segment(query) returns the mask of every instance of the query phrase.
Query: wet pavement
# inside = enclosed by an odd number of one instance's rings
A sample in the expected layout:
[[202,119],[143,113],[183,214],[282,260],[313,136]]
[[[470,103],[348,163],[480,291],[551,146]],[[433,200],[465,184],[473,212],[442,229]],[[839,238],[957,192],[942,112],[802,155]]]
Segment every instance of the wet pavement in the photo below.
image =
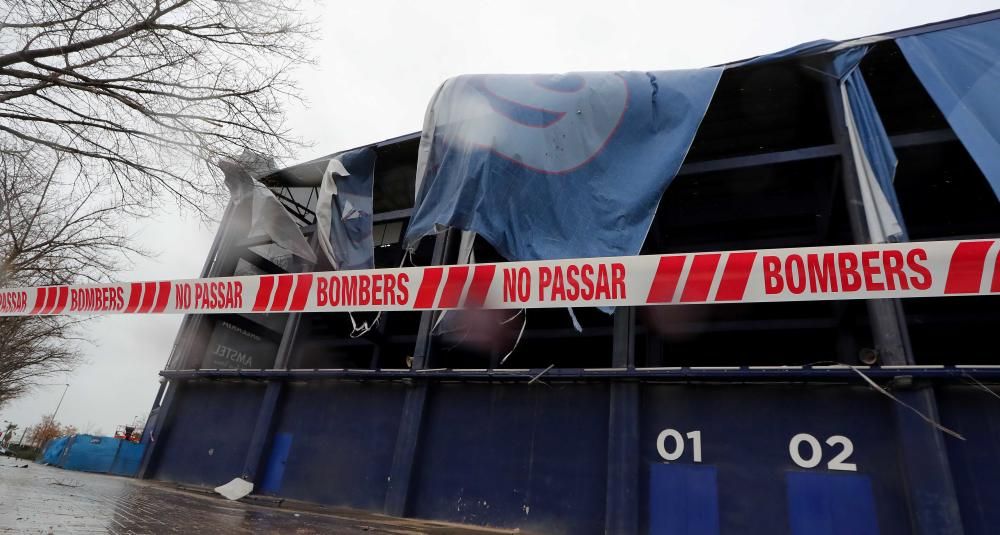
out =
[[456,535],[512,532],[395,518],[359,512],[297,510],[230,501],[210,495],[179,490],[169,485],[120,477],[69,471],[10,458],[0,458],[0,534],[69,533],[151,534],[170,533],[286,533],[300,535],[335,533]]

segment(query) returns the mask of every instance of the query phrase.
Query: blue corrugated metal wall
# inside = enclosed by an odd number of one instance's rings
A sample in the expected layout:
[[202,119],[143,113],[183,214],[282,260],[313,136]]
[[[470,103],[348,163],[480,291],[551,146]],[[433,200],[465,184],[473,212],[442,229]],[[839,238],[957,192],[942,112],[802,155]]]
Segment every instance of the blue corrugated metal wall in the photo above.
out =
[[431,387],[412,491],[412,511],[415,517],[443,519],[472,524],[519,527],[544,533],[603,533],[607,463],[609,391],[607,385],[511,385],[441,384]]
[[[797,534],[804,525],[823,526],[831,533],[876,532],[884,535],[912,533],[898,452],[909,446],[899,441],[893,402],[866,387],[837,384],[779,385],[693,385],[641,383],[637,453],[641,469],[637,483],[640,533],[685,532]],[[604,533],[608,462],[609,388],[605,383],[553,383],[546,384],[432,383],[429,388],[406,511],[412,516],[549,533]],[[405,393],[412,386],[398,382],[319,381],[288,384],[280,400],[269,444],[285,442],[280,474],[269,476],[266,466],[260,477],[277,496],[376,511],[383,510]],[[156,471],[159,479],[216,486],[238,475],[264,386],[258,383],[192,382],[182,388]],[[974,386],[939,387],[941,420],[968,440],[946,439],[966,533],[991,534],[1000,519],[995,481],[1000,475],[1000,420],[996,398]],[[789,441],[805,432],[820,443],[816,467],[798,466],[789,453]],[[855,470],[834,470],[829,465],[845,448],[825,443],[832,436],[848,437],[853,449],[842,459]],[[683,453],[670,438],[660,447],[673,456],[667,464],[656,442],[665,429],[684,437]],[[681,492],[704,497],[688,507],[670,497]],[[67,467],[76,465],[72,452],[66,456]],[[698,449],[688,434],[698,432]],[[804,493],[816,496],[810,500],[796,499]]]
[[997,533],[1000,522],[1000,472],[1000,400],[982,389],[974,387],[949,387],[937,389],[940,414],[943,423],[963,435],[967,441],[951,440],[946,441],[965,531],[968,535],[984,535]]
[[218,486],[240,476],[247,449],[265,388],[264,384],[247,382],[188,383],[179,391],[169,427],[158,439],[157,451],[162,452],[156,460],[155,475],[157,479],[209,486]]
[[[384,504],[387,480],[391,466],[405,387],[399,384],[385,383],[365,384],[340,382],[296,384],[288,386],[278,412],[274,433],[290,435],[290,446],[280,482],[272,482],[271,494],[333,505],[380,511]],[[266,469],[263,478],[269,478]]]
[[[789,456],[789,442],[798,433],[807,433],[817,438],[822,447],[822,462],[812,470],[836,475],[825,466],[843,449],[826,445],[824,440],[836,435],[848,437],[855,448],[848,461],[857,465],[857,472],[871,476],[882,535],[910,533],[902,480],[899,469],[891,401],[865,387],[814,384],[799,386],[644,386],[642,391],[641,456],[644,465],[642,510],[640,520],[651,516],[648,494],[650,465],[664,463],[657,449],[657,437],[664,429],[675,429],[683,435],[700,430],[702,465],[713,466],[718,470],[718,497],[722,532],[784,534],[789,532],[786,474],[803,470]],[[676,463],[693,463],[691,440],[685,439],[686,450]],[[673,450],[672,440],[665,449]]]

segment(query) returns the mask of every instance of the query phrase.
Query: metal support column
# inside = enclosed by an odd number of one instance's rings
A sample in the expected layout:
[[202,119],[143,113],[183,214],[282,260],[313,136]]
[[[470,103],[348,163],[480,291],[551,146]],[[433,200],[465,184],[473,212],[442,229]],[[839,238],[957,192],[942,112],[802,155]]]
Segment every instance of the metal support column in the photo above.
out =
[[[913,531],[922,534],[960,534],[964,532],[943,434],[903,407],[895,405],[900,468],[904,478]],[[871,243],[852,151],[846,125],[846,113],[838,84],[835,80],[828,79],[825,84],[828,107],[835,142],[841,146],[843,181],[852,233],[857,243]],[[874,338],[880,361],[888,365],[915,364],[901,306],[897,300],[868,300],[867,305]],[[896,392],[897,397],[934,419],[939,419],[933,388],[927,383],[914,383],[912,387]]]
[[157,418],[158,411],[168,383],[167,379],[161,376],[159,379],[159,386],[151,407],[147,414],[146,423],[144,427],[142,439],[139,441],[145,443],[147,442],[146,437],[151,432]]
[[[261,403],[241,473],[241,478],[254,483],[264,454],[269,446],[274,417],[279,401],[284,389],[285,381],[269,381],[266,385],[264,397]],[[280,343],[276,353],[273,369],[278,370],[287,369],[296,344],[303,314],[298,312],[288,314]],[[315,270],[315,265],[296,257],[292,268],[299,272],[311,272]],[[319,238],[319,232],[314,232],[309,238],[309,244],[314,252],[320,252]]]
[[[217,277],[231,274],[235,266],[234,255],[230,254],[234,245],[239,238],[240,230],[245,230],[250,216],[248,203],[242,206],[231,200],[225,210],[218,230],[201,273],[201,278]],[[166,425],[169,419],[176,393],[180,385],[180,381],[172,381],[164,387],[167,391],[158,408],[156,419],[150,432],[152,439],[145,451],[137,475],[141,479],[151,477],[150,468],[157,451],[157,447],[167,429]],[[182,321],[167,365],[168,369],[184,367],[189,359],[196,340],[200,338],[205,327],[206,321],[203,315],[186,315]]]
[[[405,396],[386,494],[384,508],[386,514],[403,517],[407,514],[408,499],[419,442],[419,438],[429,385],[425,381],[409,385]],[[431,330],[438,313],[433,311],[424,311],[421,316],[413,357],[412,370],[428,369],[432,338]],[[453,233],[450,231],[436,236],[432,264],[437,265],[441,264],[450,250],[454,248],[451,237]]]
[[[258,414],[247,452],[241,475],[244,480],[254,482],[256,478],[264,453],[269,444],[274,417],[283,388],[284,381],[267,381],[265,393]],[[275,359],[274,369],[286,369],[290,359],[301,323],[302,313],[291,313],[287,319],[283,335]]]
[[162,432],[168,427],[164,424],[171,414],[169,410],[172,406],[178,390],[179,390],[185,381],[179,380],[173,380],[166,383],[166,388],[161,405],[158,409],[153,427],[145,429],[145,433],[149,433],[149,438],[148,445],[143,453],[141,464],[135,476],[139,479],[144,479],[152,477],[152,473],[155,466],[156,453],[159,445],[162,441]]
[[[639,383],[616,381],[610,383],[610,398],[608,436],[608,456],[605,525],[605,533],[609,535],[630,535],[638,533],[640,453],[639,449]],[[634,368],[635,322],[635,310],[631,307],[618,307],[614,314],[613,337],[613,368]]]

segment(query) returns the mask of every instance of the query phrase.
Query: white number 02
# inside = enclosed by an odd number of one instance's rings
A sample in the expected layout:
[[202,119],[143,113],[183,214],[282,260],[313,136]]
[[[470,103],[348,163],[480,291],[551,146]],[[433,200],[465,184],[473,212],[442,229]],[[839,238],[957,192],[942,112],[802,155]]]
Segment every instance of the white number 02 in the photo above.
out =
[[[818,439],[813,435],[806,433],[800,433],[791,438],[788,448],[790,457],[795,464],[803,468],[814,468],[822,462],[823,451]],[[832,447],[841,446],[841,450],[827,463],[827,468],[831,470],[850,471],[857,471],[857,464],[846,462],[854,451],[853,442],[847,437],[840,435],[835,435],[826,439],[825,443]],[[808,451],[805,456],[801,455],[803,442],[806,446]]]

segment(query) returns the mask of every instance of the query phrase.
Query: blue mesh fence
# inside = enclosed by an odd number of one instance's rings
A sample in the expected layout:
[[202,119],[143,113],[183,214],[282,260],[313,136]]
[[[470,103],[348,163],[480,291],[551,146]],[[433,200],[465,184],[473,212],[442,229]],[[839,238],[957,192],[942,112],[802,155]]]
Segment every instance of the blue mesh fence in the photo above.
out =
[[42,464],[56,465],[60,459],[71,437],[67,436],[62,436],[51,440],[47,443],[38,462]]
[[58,437],[47,444],[38,462],[61,467],[70,470],[113,474],[127,476],[134,476],[138,469],[145,446],[112,437],[107,437],[79,434],[78,435]]
[[145,445],[124,441],[120,441],[121,445],[117,455],[109,472],[116,475],[133,476],[137,473],[145,447]]

